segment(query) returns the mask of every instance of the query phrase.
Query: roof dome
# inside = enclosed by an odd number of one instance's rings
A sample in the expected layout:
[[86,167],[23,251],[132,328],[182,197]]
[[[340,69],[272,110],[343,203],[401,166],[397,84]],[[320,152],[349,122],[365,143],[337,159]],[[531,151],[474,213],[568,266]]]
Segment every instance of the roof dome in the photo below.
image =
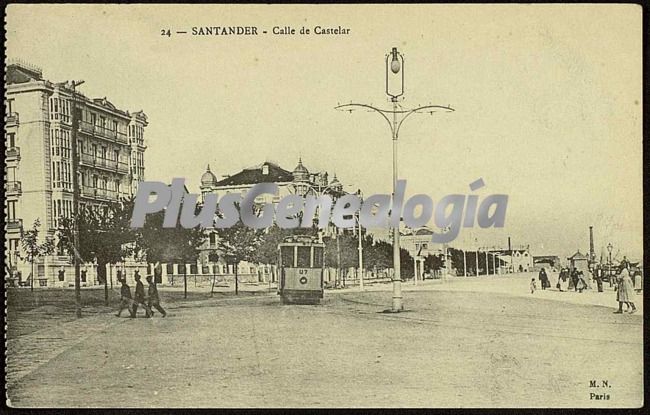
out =
[[335,188],[342,188],[342,184],[339,181],[335,173],[334,176],[331,182],[330,183],[330,187]]
[[216,184],[217,183],[217,179],[215,175],[211,172],[209,164],[208,165],[206,171],[201,177],[201,186],[203,187],[212,186]]
[[300,157],[298,165],[296,167],[293,172],[294,181],[309,181],[309,172],[303,164],[301,159]]

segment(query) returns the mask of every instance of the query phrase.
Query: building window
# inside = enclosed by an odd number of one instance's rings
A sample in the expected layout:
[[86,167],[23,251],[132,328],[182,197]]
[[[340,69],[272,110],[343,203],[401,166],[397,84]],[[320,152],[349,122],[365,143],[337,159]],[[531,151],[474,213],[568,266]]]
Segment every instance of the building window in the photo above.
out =
[[6,136],[6,140],[7,146],[8,148],[12,148],[15,147],[15,133],[7,133]]
[[16,201],[7,201],[7,208],[8,220],[11,221],[16,219]]
[[7,99],[6,102],[6,114],[9,115],[12,113],[13,113],[14,99]]
[[14,167],[7,167],[7,178],[9,182],[13,182],[16,181],[16,168]]
[[213,233],[212,232],[209,236],[209,242],[211,246],[214,246],[216,243],[216,235]]

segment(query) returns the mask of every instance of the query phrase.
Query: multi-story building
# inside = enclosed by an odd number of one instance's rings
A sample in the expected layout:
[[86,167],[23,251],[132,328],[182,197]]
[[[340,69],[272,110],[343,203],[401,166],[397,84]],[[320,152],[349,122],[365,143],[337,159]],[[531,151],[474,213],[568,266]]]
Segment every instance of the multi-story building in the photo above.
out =
[[[106,97],[91,99],[78,92],[73,93],[73,86],[70,82],[55,83],[44,79],[40,69],[23,63],[12,63],[7,66],[5,92],[6,197],[7,232],[5,242],[5,259],[23,280],[29,279],[31,268],[19,259],[20,241],[23,230],[30,228],[37,218],[40,222],[40,238],[54,238],[62,218],[71,218],[73,211],[73,173],[78,175],[80,206],[100,207],[134,195],[138,183],[144,179],[144,155],[145,151],[144,130],[147,125],[147,116],[141,111],[131,113],[117,108]],[[38,259],[35,269],[34,281],[36,286],[66,286],[75,279],[69,256],[58,253]],[[90,262],[82,265],[82,284],[91,285],[96,283],[96,269]],[[74,173],[72,163],[73,117],[77,117],[78,130],[76,134],[79,168]]]
[[[274,195],[265,194],[258,197],[255,203],[276,203],[285,196],[290,194],[309,195],[319,196],[325,194],[336,196],[343,192],[343,186],[335,176],[329,181],[327,172],[321,172],[311,173],[303,164],[301,158],[293,171],[285,170],[277,164],[269,161],[244,169],[232,175],[226,175],[219,181],[208,165],[201,178],[200,190],[203,197],[210,193],[218,193],[220,197],[230,193],[241,193],[243,197],[253,186],[259,183],[276,183],[279,188],[278,193]],[[218,237],[216,231],[208,231],[208,238],[202,247],[199,261],[208,270],[217,274],[228,274],[232,272],[227,264],[209,262],[208,253],[218,248]],[[246,280],[249,273],[252,278],[266,279],[270,268],[264,267],[260,270],[256,265],[241,262],[239,273]]]

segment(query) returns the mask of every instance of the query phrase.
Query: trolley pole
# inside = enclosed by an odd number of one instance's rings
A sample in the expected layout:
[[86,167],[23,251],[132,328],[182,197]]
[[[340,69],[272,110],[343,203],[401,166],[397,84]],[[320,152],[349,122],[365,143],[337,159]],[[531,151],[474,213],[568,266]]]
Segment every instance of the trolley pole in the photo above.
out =
[[[386,92],[392,104],[392,108],[388,110],[379,108],[366,104],[353,103],[338,105],[335,109],[351,112],[356,109],[371,110],[380,114],[390,126],[393,151],[392,157],[393,185],[393,200],[395,197],[398,178],[397,149],[397,143],[401,126],[407,117],[416,113],[432,113],[442,110],[449,112],[455,111],[450,106],[428,105],[409,110],[398,107],[398,98],[404,94],[404,62],[402,54],[394,47],[386,56]],[[393,225],[393,266],[394,272],[392,281],[393,285],[391,312],[399,312],[403,310],[403,302],[401,288],[400,243],[399,225],[401,221],[401,212],[391,212],[391,217],[398,216],[397,223]]]

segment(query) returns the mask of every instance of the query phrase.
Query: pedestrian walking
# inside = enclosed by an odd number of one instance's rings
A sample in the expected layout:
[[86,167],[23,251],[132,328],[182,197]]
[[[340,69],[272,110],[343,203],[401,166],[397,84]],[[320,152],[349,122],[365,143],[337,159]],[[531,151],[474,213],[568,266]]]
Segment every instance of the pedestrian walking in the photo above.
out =
[[531,294],[535,294],[534,293],[536,290],[536,283],[535,278],[532,278],[531,281],[530,286]]
[[634,289],[638,295],[639,294],[640,294],[642,290],[643,286],[642,281],[642,274],[640,270],[636,270],[634,274],[634,281],[633,279],[634,285]]
[[547,287],[550,288],[550,282],[546,273],[545,268],[541,268],[541,269],[538,276],[540,281],[542,291],[543,289],[544,291]]
[[571,276],[570,281],[571,283],[569,288],[571,288],[571,285],[574,289],[574,291],[578,291],[578,285],[579,279],[578,272],[576,268],[573,268],[571,272]]
[[133,301],[130,289],[126,281],[126,278],[121,278],[120,281],[122,283],[121,290],[121,299],[118,313],[115,316],[120,317],[123,310],[128,309],[131,318],[135,318],[135,314],[133,310]]
[[146,279],[149,285],[148,290],[148,307],[151,312],[152,317],[153,314],[152,306],[156,308],[162,315],[162,317],[166,317],[167,313],[160,305],[160,300],[155,281],[151,275],[147,275]]
[[145,301],[145,295],[144,286],[141,281],[141,277],[136,269],[134,274],[134,278],[136,282],[135,294],[133,306],[133,316],[135,317],[138,307],[140,303],[145,309],[145,315],[147,318],[151,317],[151,311],[146,302]]
[[617,292],[617,300],[619,304],[619,309],[613,313],[618,314],[622,314],[623,312],[622,308],[624,303],[628,307],[626,311],[631,307],[630,314],[636,313],[636,308],[634,302],[632,301],[633,297],[632,296],[634,292],[628,268],[629,264],[624,264],[617,278],[618,287]]
[[596,281],[597,285],[598,292],[603,292],[603,271],[599,263],[595,268],[593,274]]
[[585,278],[583,271],[578,271],[577,276],[578,280],[577,281],[576,287],[579,293],[582,293],[583,290],[588,288],[589,286]]

